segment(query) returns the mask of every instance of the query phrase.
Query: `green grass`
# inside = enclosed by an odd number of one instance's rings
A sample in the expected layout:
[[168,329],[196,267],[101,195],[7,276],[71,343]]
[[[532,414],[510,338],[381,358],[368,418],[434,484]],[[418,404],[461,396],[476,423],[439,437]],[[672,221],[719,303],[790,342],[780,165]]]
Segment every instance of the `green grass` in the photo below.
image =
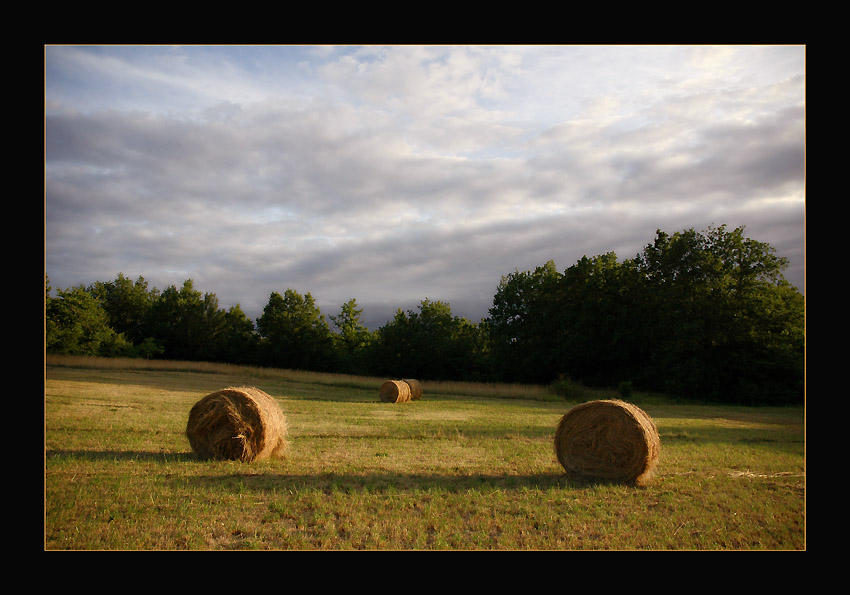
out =
[[[568,482],[554,455],[552,441],[557,420],[573,405],[551,395],[546,387],[424,383],[424,400],[399,405],[379,402],[379,379],[224,366],[50,357],[45,371],[45,548],[51,550],[248,550],[252,549],[483,550],[805,550],[805,416],[803,408],[759,408],[681,404],[638,393],[632,399],[656,420],[661,438],[661,454],[656,475],[646,488]],[[288,419],[290,448],[285,459],[249,463],[198,461],[184,434],[189,408],[204,395],[229,385],[254,385],[275,397]]]

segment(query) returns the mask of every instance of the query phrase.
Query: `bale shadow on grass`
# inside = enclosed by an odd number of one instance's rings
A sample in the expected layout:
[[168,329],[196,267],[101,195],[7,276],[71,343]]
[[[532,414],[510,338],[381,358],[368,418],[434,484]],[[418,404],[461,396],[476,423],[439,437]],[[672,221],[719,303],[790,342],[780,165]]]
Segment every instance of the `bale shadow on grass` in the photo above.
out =
[[[458,492],[503,490],[585,489],[608,485],[620,485],[642,489],[641,487],[622,483],[572,477],[557,471],[524,475],[496,474],[474,474],[464,475],[428,473],[379,473],[357,474],[338,473],[296,474],[265,473],[247,465],[244,473],[229,473],[183,477],[180,482],[188,481],[202,487],[211,487],[238,492],[246,489],[254,491],[287,491],[295,493],[363,493],[382,494],[436,490],[454,493]],[[210,464],[209,460],[203,459],[193,452],[176,452],[48,449],[44,452],[46,460],[115,461],[134,461],[166,463],[189,463]],[[215,461],[212,463],[245,465],[235,461]]]
[[586,481],[570,478],[562,473],[553,472],[524,475],[474,474],[469,475],[384,473],[374,473],[361,475],[329,473],[312,475],[262,474],[246,474],[210,475],[188,478],[189,483],[237,492],[248,490],[260,492],[283,491],[292,493],[357,494],[393,494],[429,491],[443,491],[453,493],[473,491],[517,490],[584,489],[596,486],[613,484],[590,480]]
[[187,462],[194,461],[203,462],[200,458],[192,452],[140,451],[99,450],[101,451],[48,449],[45,453],[45,459],[77,459],[87,461],[108,461],[123,460],[165,462]]

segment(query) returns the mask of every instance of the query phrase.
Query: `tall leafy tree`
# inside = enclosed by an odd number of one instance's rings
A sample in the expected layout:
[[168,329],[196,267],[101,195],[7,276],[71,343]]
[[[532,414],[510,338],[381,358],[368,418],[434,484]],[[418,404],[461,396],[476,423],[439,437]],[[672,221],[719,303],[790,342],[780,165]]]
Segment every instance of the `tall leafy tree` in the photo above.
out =
[[552,379],[558,372],[559,365],[554,347],[556,340],[553,323],[558,307],[555,289],[561,278],[554,261],[550,260],[542,266],[530,271],[516,271],[501,278],[489,312],[488,325],[491,342],[491,355],[494,374],[502,381],[544,382]]
[[109,317],[110,326],[117,332],[124,334],[127,339],[135,344],[140,344],[151,335],[146,325],[149,319],[149,312],[158,295],[158,291],[154,289],[149,290],[147,281],[141,276],[134,282],[120,273],[115,280],[110,282],[96,282],[89,288],[90,292],[100,300]]
[[214,361],[220,348],[219,344],[224,328],[225,313],[220,309],[217,297],[211,293],[203,294],[194,288],[194,281],[188,278],[179,290],[174,284],[165,289],[154,303],[149,312],[149,328],[156,340],[164,349],[164,357],[171,359],[180,359],[204,361]]
[[567,270],[553,289],[554,312],[550,319],[551,333],[555,335],[554,344],[550,348],[557,356],[557,372],[588,383],[612,386],[634,377],[634,366],[641,358],[639,295],[636,275],[630,262],[619,262],[614,252],[590,258],[583,257]]
[[45,305],[45,347],[48,352],[76,355],[88,355],[105,356],[128,355],[132,347],[121,334],[115,332],[109,325],[109,318],[100,301],[83,286],[79,286],[57,291],[57,297],[46,296]]
[[338,331],[334,336],[334,340],[339,369],[348,373],[363,373],[366,363],[366,353],[375,335],[359,321],[364,309],[358,307],[356,299],[352,298],[342,305],[339,315],[329,317]]
[[310,292],[302,296],[293,289],[287,289],[283,295],[277,292],[271,294],[269,300],[257,322],[257,328],[262,341],[263,359],[266,364],[286,368],[326,371],[334,368],[334,360],[333,339],[328,325]]
[[403,312],[400,308],[393,319],[378,330],[377,337],[372,353],[373,369],[375,373],[404,377],[448,380],[480,377],[484,364],[486,342],[479,326],[464,318],[453,316],[449,303],[424,299],[416,311]]
[[804,348],[804,298],[784,278],[782,272],[787,266],[787,259],[777,256],[771,245],[745,237],[743,226],[728,232],[725,225],[701,233],[691,229],[669,235],[659,230],[653,243],[636,257],[636,264],[647,285],[646,297],[657,323],[648,341],[652,344],[651,365],[656,372],[660,387],[672,392],[716,400],[733,400],[751,402],[789,402],[802,400]]
[[415,356],[417,339],[414,334],[410,313],[398,308],[393,318],[375,332],[375,340],[368,350],[369,368],[373,374],[397,377],[422,377],[419,373],[420,365]]
[[787,263],[770,245],[745,237],[743,226],[731,231],[722,225],[700,232],[690,229],[670,235],[658,229],[655,241],[632,259],[619,262],[614,253],[582,258],[560,276],[551,261],[533,271],[518,272],[502,278],[488,319],[492,343],[492,363],[505,380],[546,382],[561,373],[592,384],[614,385],[623,380],[634,380],[637,385],[690,397],[756,403],[799,402],[803,393],[805,334],[804,297],[782,277]]
[[255,364],[259,355],[258,350],[259,339],[252,320],[246,316],[240,305],[238,304],[229,309],[223,316],[221,335],[219,343],[220,347],[216,354],[217,359],[225,362],[241,364]]

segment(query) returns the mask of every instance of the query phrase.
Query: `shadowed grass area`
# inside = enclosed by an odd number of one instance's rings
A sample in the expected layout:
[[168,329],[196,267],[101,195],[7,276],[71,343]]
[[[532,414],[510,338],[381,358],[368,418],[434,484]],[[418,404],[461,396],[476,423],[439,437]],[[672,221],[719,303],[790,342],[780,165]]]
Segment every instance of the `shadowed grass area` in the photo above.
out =
[[[553,437],[558,420],[573,404],[548,396],[544,387],[425,384],[423,400],[401,404],[380,403],[377,393],[382,380],[239,367],[174,363],[50,358],[45,372],[45,549],[190,549],[194,550],[289,549],[397,550],[426,549],[541,550],[556,549],[805,549],[805,430],[803,409],[678,405],[654,396],[640,405],[658,425],[662,445],[656,476],[645,488],[568,481],[554,456]],[[257,386],[275,398],[288,418],[290,447],[285,458],[251,463],[199,461],[191,451],[184,432],[190,407],[206,394],[231,385]]]

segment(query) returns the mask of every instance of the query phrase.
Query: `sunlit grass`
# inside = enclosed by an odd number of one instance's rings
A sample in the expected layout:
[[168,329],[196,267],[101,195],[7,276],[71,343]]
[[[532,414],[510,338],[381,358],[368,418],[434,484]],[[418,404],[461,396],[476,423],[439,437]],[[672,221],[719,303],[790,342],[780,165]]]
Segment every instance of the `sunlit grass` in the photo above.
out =
[[[503,396],[510,390],[476,393],[426,387],[424,400],[398,405],[379,402],[379,379],[340,379],[332,376],[237,367],[176,364],[142,367],[94,359],[48,362],[45,387],[45,548],[50,549],[508,549],[805,549],[805,431],[803,409],[696,406],[656,402],[643,406],[658,424],[662,447],[657,476],[645,488],[570,483],[555,459],[552,444],[554,426],[572,404],[538,397]],[[184,433],[189,408],[200,398],[227,385],[256,385],[275,397],[287,417],[291,446],[284,459],[255,463],[203,462],[194,458]]]
[[[47,365],[85,369],[188,372],[229,375],[262,379],[267,381],[298,382],[312,385],[357,388],[373,391],[388,378],[293,370],[204,362],[150,360],[127,358],[101,358],[84,356],[52,355],[46,357]],[[537,385],[475,382],[439,381],[422,380],[423,388],[431,394],[477,396],[483,397],[558,400],[547,386]]]

